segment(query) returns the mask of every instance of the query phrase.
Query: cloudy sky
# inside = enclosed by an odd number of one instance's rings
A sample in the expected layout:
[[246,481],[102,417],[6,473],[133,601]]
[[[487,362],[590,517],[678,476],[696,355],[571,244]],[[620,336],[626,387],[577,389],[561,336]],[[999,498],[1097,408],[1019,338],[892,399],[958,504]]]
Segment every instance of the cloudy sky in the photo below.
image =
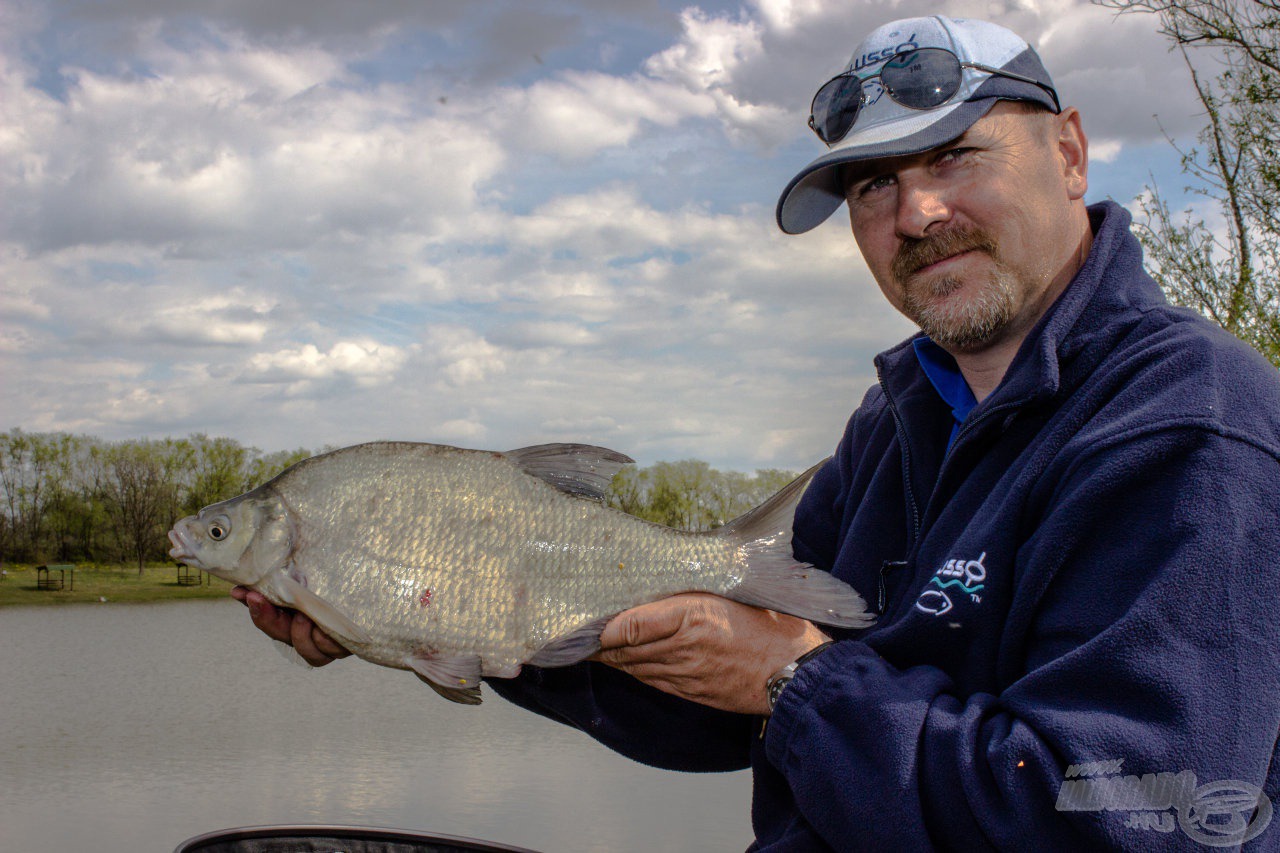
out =
[[567,0],[458,3],[454,0],[0,0],[0,429],[77,432],[114,439],[210,433],[269,450],[394,438],[503,449],[548,441],[587,441],[613,447],[646,462],[696,457],[731,470],[805,466],[831,451],[850,412],[874,378],[871,356],[914,330],[882,301],[839,215],[807,236],[785,237],[773,225],[776,197],[793,173],[824,149],[804,125],[813,89],[840,69],[865,31],[891,18],[938,12],[999,19],[1035,44],[1067,102],[1082,108],[1093,157],[1089,198],[1130,202],[1152,178],[1173,190],[1184,182],[1163,131],[1184,139],[1198,126],[1187,73],[1148,17],[1121,17],[1080,0],[953,2],[817,0]]

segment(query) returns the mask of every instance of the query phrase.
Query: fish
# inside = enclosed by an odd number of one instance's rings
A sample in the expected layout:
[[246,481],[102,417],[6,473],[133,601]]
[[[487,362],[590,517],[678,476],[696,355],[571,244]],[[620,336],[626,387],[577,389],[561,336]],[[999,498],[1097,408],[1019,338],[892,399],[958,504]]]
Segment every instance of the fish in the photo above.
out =
[[382,666],[410,670],[445,698],[465,704],[480,704],[482,677],[515,678],[524,666],[559,667],[581,662],[600,649],[600,632],[614,615],[635,606],[684,592],[706,592],[835,627],[861,629],[873,621],[861,596],[844,582],[791,556],[791,525],[796,505],[819,463],[752,511],[712,531],[690,533],[643,520],[604,504],[612,477],[632,459],[613,450],[584,444],[544,444],[501,453],[428,443],[380,441],[350,446],[305,459],[252,490],[177,521],[168,534],[173,559],[261,593],[274,604],[298,610],[358,657]]

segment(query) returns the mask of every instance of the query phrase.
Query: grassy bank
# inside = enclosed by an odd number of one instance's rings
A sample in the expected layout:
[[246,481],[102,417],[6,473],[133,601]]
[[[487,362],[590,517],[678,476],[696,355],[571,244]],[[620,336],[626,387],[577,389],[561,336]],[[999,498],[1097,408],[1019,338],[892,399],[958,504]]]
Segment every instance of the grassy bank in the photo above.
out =
[[[38,589],[37,566],[5,565],[0,580],[0,607],[14,605],[49,605],[69,603],[88,603],[147,602],[227,597],[230,587],[225,581],[200,573],[200,585],[179,583],[178,568],[171,564],[147,565],[140,575],[136,566],[75,564],[74,579],[71,571],[66,571],[64,589]],[[53,571],[49,573],[54,580],[61,578],[59,572]]]

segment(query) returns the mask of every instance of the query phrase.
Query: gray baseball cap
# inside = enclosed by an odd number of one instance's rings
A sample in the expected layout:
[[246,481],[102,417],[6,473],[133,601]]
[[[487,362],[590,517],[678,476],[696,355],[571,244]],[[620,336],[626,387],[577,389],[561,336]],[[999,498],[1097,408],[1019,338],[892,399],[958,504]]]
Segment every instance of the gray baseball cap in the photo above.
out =
[[[896,20],[875,30],[857,48],[841,76],[862,79],[861,106],[845,135],[828,143],[828,152],[811,162],[791,180],[779,199],[776,218],[782,231],[799,235],[821,224],[845,201],[839,166],[854,161],[920,153],[957,139],[1000,99],[1038,102],[1056,113],[1061,110],[1051,80],[1038,55],[1026,41],[1008,29],[986,21],[934,16]],[[915,108],[901,104],[888,94],[879,76],[894,57],[930,48],[940,48],[953,54],[959,62],[960,83],[955,94],[936,107]],[[810,125],[822,126],[822,118],[814,116]]]

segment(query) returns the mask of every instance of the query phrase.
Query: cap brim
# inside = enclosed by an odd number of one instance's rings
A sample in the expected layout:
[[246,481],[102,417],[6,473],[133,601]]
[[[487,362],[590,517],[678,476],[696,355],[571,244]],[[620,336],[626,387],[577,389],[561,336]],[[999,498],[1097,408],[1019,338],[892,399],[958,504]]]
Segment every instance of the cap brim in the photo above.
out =
[[831,151],[813,161],[796,175],[784,190],[779,200],[776,215],[779,227],[787,234],[800,234],[812,229],[830,217],[845,200],[838,166],[868,159],[916,154],[940,146],[957,138],[989,111],[999,99],[991,97],[958,103],[951,109],[919,113],[921,129],[909,128],[910,120],[893,123],[893,138],[882,142],[874,141]]

